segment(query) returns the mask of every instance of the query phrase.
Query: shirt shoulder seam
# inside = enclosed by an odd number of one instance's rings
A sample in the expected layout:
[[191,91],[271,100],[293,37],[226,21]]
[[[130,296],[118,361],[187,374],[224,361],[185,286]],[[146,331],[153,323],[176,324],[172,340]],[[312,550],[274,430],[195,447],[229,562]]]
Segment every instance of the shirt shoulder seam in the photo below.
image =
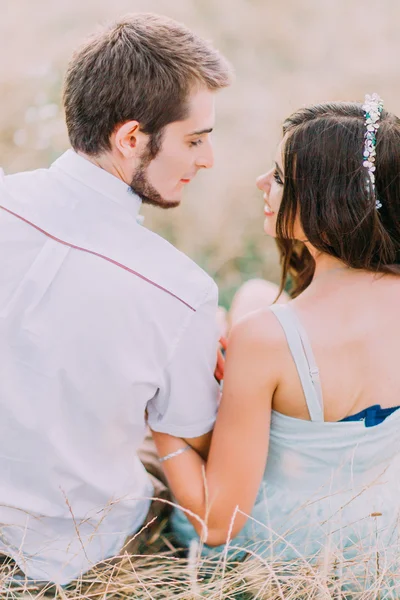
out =
[[138,277],[144,281],[166,293],[180,302],[193,312],[196,312],[196,308],[171,291],[129,267],[102,254],[92,250],[65,241],[53,235],[27,219],[5,207],[0,204],[0,209],[1,209],[24,222],[49,238],[57,242],[73,249],[87,253],[102,259]]

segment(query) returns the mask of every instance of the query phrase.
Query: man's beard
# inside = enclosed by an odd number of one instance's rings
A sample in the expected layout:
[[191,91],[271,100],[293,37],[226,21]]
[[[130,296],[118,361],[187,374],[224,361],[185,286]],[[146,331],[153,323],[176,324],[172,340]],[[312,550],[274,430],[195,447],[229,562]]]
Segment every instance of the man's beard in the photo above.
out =
[[162,141],[162,131],[156,134],[152,134],[148,143],[141,157],[139,166],[136,171],[132,179],[130,186],[131,190],[140,197],[143,203],[148,204],[165,209],[172,208],[179,206],[180,202],[179,200],[168,200],[162,197],[161,195],[149,181],[147,175],[147,169],[152,160],[154,160],[161,149]]

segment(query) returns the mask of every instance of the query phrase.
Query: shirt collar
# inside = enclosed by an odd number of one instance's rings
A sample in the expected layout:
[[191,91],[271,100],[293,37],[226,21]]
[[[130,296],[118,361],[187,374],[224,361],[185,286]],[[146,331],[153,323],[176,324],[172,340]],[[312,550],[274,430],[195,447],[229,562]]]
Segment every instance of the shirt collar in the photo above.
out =
[[131,213],[139,222],[142,218],[138,214],[142,203],[140,198],[131,189],[128,185],[117,177],[97,166],[70,148],[51,165],[51,168],[58,168],[71,177],[87,186],[98,193],[121,205]]

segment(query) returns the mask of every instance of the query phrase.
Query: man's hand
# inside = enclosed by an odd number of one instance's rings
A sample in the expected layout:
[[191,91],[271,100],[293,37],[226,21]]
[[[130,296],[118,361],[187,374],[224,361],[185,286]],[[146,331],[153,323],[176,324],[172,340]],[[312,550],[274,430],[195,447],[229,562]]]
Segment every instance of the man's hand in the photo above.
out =
[[217,352],[217,362],[215,372],[215,377],[219,383],[223,380],[224,376],[225,359],[222,350],[226,351],[227,347],[227,340],[225,337],[221,337],[219,341]]

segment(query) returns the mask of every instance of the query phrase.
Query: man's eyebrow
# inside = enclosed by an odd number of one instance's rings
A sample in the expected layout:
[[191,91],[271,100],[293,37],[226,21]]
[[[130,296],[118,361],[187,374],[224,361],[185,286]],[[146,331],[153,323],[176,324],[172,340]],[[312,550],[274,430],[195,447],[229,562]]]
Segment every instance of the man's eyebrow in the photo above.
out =
[[278,173],[281,177],[283,180],[284,176],[284,175],[280,167],[277,162],[275,162],[275,166],[277,171],[278,171]]
[[192,132],[186,135],[190,136],[194,136],[197,135],[197,136],[205,134],[208,134],[212,132],[213,130],[213,128],[207,128],[209,129],[205,129]]

